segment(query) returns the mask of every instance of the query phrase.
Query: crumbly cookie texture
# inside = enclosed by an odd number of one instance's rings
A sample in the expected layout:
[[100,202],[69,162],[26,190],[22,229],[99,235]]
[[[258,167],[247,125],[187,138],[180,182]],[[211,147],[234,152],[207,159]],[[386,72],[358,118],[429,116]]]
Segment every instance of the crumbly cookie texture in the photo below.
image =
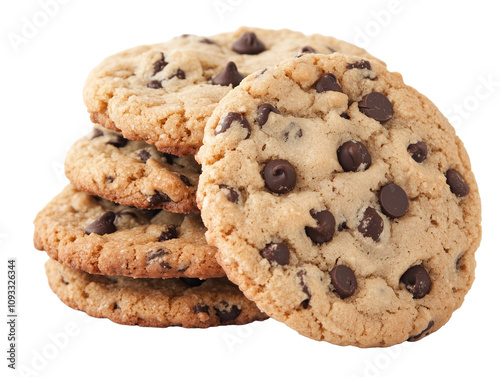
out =
[[37,249],[46,251],[50,257],[71,268],[78,269],[94,274],[117,275],[150,278],[191,277],[201,278],[220,277],[225,275],[215,258],[216,249],[207,244],[204,235],[205,229],[199,215],[183,215],[161,210],[143,210],[121,205],[78,191],[70,185],[52,200],[35,218],[34,244]]
[[180,326],[188,328],[204,328],[225,325],[240,325],[268,318],[251,301],[247,300],[237,287],[225,278],[214,278],[205,280],[180,278],[164,279],[134,279],[129,277],[97,275],[71,269],[51,259],[46,262],[45,268],[50,287],[63,303],[74,309],[81,310],[94,317],[107,318],[119,324],[149,327],[159,327]]
[[451,125],[430,100],[403,82],[400,74],[389,72],[375,61],[341,54],[324,55],[310,54],[285,61],[263,72],[252,74],[222,100],[207,124],[203,145],[197,157],[203,168],[197,196],[209,242],[219,248],[218,259],[230,279],[267,314],[311,338],[341,345],[355,345],[361,347],[388,346],[408,340],[417,340],[439,329],[462,303],[474,279],[475,253],[480,241],[480,198],[467,153]]
[[201,145],[206,122],[218,102],[248,74],[275,64],[284,59],[300,54],[315,52],[329,54],[336,51],[367,57],[371,56],[365,50],[334,38],[318,35],[307,36],[298,32],[287,30],[269,30],[243,27],[234,32],[216,35],[209,38],[190,35],[183,35],[164,43],[133,48],[108,57],[90,73],[84,88],[84,100],[93,122],[113,130],[121,131],[127,139],[145,141],[156,146],[160,151],[181,156],[194,155]]
[[155,147],[140,141],[130,141],[124,138],[121,134],[96,126],[92,132],[75,143],[68,152],[65,163],[65,169],[66,175],[74,187],[80,190],[121,204],[144,209],[162,209],[179,213],[198,213],[195,196],[200,171],[200,167],[192,156],[182,158],[159,152]]

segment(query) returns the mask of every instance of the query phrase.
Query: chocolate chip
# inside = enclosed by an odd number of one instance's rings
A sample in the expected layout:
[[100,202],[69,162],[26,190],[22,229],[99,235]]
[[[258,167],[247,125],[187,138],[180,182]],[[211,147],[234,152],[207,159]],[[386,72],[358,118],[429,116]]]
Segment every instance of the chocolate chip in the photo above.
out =
[[170,202],[172,201],[171,199],[166,193],[155,190],[155,194],[147,198],[148,201],[152,207],[156,207],[164,203]]
[[162,82],[158,80],[152,80],[148,82],[147,85],[148,88],[157,89],[163,88],[162,86]]
[[111,176],[106,175],[105,177],[106,183],[110,184],[114,182],[115,178]]
[[204,38],[200,40],[200,43],[211,44],[211,45],[213,44],[217,44],[214,41],[208,38]]
[[157,259],[169,254],[169,251],[165,250],[166,249],[158,248],[160,249],[152,250],[148,251],[146,254],[146,258],[147,262],[150,262],[152,260]]
[[97,128],[94,128],[90,137],[90,139],[92,139],[103,136],[104,135],[103,131]]
[[212,80],[212,85],[218,85],[227,86],[231,85],[234,87],[238,86],[240,82],[246,77],[239,72],[235,63],[230,61],[219,74],[215,76]]
[[184,184],[188,187],[192,187],[193,185],[188,178],[184,175],[180,174],[179,177]]
[[349,172],[355,172],[367,170],[371,165],[371,156],[364,144],[360,142],[352,141],[348,141],[338,148],[337,153],[338,160],[344,171]]
[[271,262],[275,262],[279,265],[285,265],[289,263],[290,252],[287,246],[283,243],[275,243],[273,242],[268,244],[260,251],[260,255],[264,258]]
[[203,312],[207,314],[209,314],[209,306],[202,304],[196,304],[193,308],[194,313],[197,314],[201,312]]
[[163,157],[165,157],[166,160],[168,164],[172,165],[173,164],[175,159],[177,158],[177,156],[170,154],[166,153],[162,153]]
[[409,204],[408,198],[404,190],[399,186],[393,183],[389,183],[380,190],[379,197],[380,204],[383,212],[390,217],[394,218],[398,218],[404,216],[408,210]]
[[234,42],[232,46],[232,50],[240,54],[248,54],[253,55],[261,53],[265,50],[265,45],[257,37],[254,32],[246,32],[241,35],[239,39]]
[[325,73],[327,74],[323,74],[315,84],[315,87],[318,93],[321,93],[327,91],[333,91],[342,92],[341,88],[337,81],[336,77],[333,74],[329,73]]
[[369,61],[363,60],[361,60],[347,65],[347,68],[348,70],[353,69],[367,69],[371,70],[371,65]]
[[84,232],[87,234],[95,233],[99,235],[109,234],[115,232],[117,229],[114,223],[116,217],[115,213],[111,211],[106,211],[93,222],[86,227],[85,226]]
[[247,120],[242,114],[234,112],[229,112],[225,117],[221,119],[216,128],[214,134],[217,135],[226,132],[234,122],[240,123],[238,124],[247,130],[247,134],[245,139],[249,139],[251,132],[251,128]]
[[469,192],[469,188],[467,184],[462,176],[457,170],[453,169],[449,169],[446,173],[446,181],[449,186],[452,193],[454,193],[457,197],[461,197],[466,196]]
[[384,227],[384,223],[382,218],[374,208],[368,207],[365,211],[361,220],[358,226],[358,230],[364,237],[368,237],[372,238],[375,242],[379,241],[380,234],[382,233]]
[[163,261],[162,260],[159,264],[162,269],[167,270],[173,269],[172,268],[167,262]]
[[336,51],[336,50],[329,46],[326,46],[328,50],[332,53],[335,53]]
[[417,265],[410,268],[402,275],[400,280],[405,286],[408,291],[413,294],[413,298],[418,299],[423,297],[428,294],[431,288],[432,283],[429,275],[422,265]]
[[176,227],[173,225],[168,225],[165,230],[161,233],[158,239],[158,242],[161,242],[169,240],[178,238],[178,235]]
[[457,271],[463,267],[460,265],[463,257],[465,255],[463,254],[459,256],[456,260],[455,264],[455,268]]
[[299,278],[299,284],[302,288],[302,292],[306,294],[308,298],[304,300],[301,302],[301,306],[305,309],[309,308],[309,304],[311,296],[309,289],[304,280],[304,276],[308,274],[306,270],[300,270],[296,273]]
[[373,92],[364,96],[358,105],[361,112],[367,116],[376,120],[383,123],[391,119],[393,115],[393,107],[391,103],[387,97],[381,93],[377,92]]
[[349,120],[351,119],[349,115],[347,113],[343,113],[339,115],[343,118]]
[[239,195],[237,191],[231,187],[226,185],[219,185],[219,187],[220,189],[225,191],[225,193],[227,200],[233,203],[237,204],[239,200]]
[[117,304],[119,303],[114,303],[113,310],[121,309],[121,307]]
[[422,162],[426,159],[428,152],[427,145],[423,142],[417,142],[417,143],[409,145],[407,149],[408,152],[411,156],[416,162]]
[[65,285],[69,285],[69,281],[66,281],[64,277],[62,275],[61,278],[61,282],[65,284]]
[[341,224],[339,224],[337,229],[339,232],[344,230],[348,229],[346,221],[342,222]]
[[310,46],[305,46],[301,49],[301,53],[316,53],[317,51],[315,49]]
[[147,162],[148,159],[151,158],[151,154],[145,149],[143,149],[139,151],[138,150],[137,154],[143,162]]
[[316,212],[311,209],[310,213],[312,217],[316,220],[316,227],[305,227],[305,231],[307,235],[314,243],[318,244],[322,244],[328,242],[332,239],[335,232],[336,221],[332,213],[327,210]]
[[228,311],[227,309],[229,305],[226,301],[222,301],[221,304],[226,308],[224,309],[219,309],[215,306],[214,308],[216,312],[216,316],[219,317],[219,318],[222,323],[225,322],[233,321],[234,320],[241,314],[242,310],[235,305],[232,305],[230,309]]
[[106,143],[114,146],[117,148],[121,148],[126,146],[128,142],[129,141],[122,136],[123,135],[118,134],[114,134],[111,140]]
[[429,330],[433,327],[434,323],[435,322],[431,320],[426,328],[420,333],[416,335],[412,336],[410,336],[407,340],[407,341],[412,342],[417,341],[426,336],[429,335]]
[[161,59],[160,59],[153,64],[153,76],[164,69],[164,67],[169,63],[164,60],[164,55],[162,52],[162,56]]
[[343,299],[352,296],[355,292],[357,288],[357,281],[354,273],[350,267],[343,265],[336,265],[330,272],[331,281],[334,288],[337,294]]
[[280,113],[275,107],[268,103],[266,103],[258,106],[257,114],[257,120],[258,124],[262,127],[267,121],[270,113],[271,112],[278,114],[280,114]]
[[303,136],[303,132],[301,127],[294,122],[291,122],[286,129],[283,134],[283,138],[286,143],[289,139],[290,139],[294,140],[299,139]]
[[176,73],[175,73],[170,76],[169,75],[169,79],[171,79],[175,77],[177,77],[179,79],[185,79],[185,72],[183,70],[179,69],[177,69]]
[[200,279],[196,278],[180,277],[180,280],[190,287],[195,287],[199,286],[205,282],[205,280]]
[[272,192],[282,194],[286,193],[290,191],[295,187],[296,181],[296,174],[295,170],[291,164],[287,161],[282,159],[275,159],[277,160],[272,160],[267,163],[264,168],[263,173],[266,187]]

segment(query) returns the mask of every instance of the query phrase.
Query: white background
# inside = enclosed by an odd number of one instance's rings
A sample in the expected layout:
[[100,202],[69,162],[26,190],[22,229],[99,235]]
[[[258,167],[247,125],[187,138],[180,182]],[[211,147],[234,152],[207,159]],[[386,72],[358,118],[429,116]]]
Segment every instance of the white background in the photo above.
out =
[[[134,1],[68,0],[44,18],[39,0],[2,0],[0,7],[1,49],[0,66],[1,125],[0,244],[1,256],[0,281],[6,282],[7,258],[17,257],[18,275],[18,367],[24,366],[25,374],[18,371],[11,375],[56,376],[120,375],[163,376],[178,374],[189,376],[241,375],[342,376],[499,375],[499,281],[500,250],[494,238],[498,233],[498,164],[500,72],[498,1],[411,0],[319,1],[206,0],[202,1]],[[286,27],[304,32],[331,35],[361,45],[386,62],[390,70],[401,72],[406,82],[428,96],[451,119],[468,150],[479,185],[483,204],[483,241],[477,253],[476,280],[462,307],[440,331],[417,343],[407,343],[387,349],[363,349],[336,346],[307,339],[274,320],[254,325],[203,330],[159,329],[119,326],[107,320],[92,319],[63,305],[47,286],[43,266],[47,256],[32,247],[33,218],[38,211],[67,184],[61,169],[68,146],[92,128],[80,95],[87,73],[106,56],[132,46],[164,41],[183,33],[206,35],[233,30],[241,25],[275,28]],[[41,26],[16,48],[9,39],[15,34],[22,37],[24,22],[34,19]],[[7,328],[4,323],[0,332],[0,376],[6,375]],[[0,288],[2,323],[6,322],[6,287]]]

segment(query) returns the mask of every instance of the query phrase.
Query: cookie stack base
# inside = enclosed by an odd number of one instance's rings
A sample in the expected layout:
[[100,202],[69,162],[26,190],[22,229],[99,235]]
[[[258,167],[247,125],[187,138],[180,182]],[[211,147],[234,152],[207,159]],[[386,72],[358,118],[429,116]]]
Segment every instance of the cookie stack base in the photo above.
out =
[[254,303],[247,300],[237,287],[224,278],[214,278],[205,280],[201,285],[192,287],[180,279],[135,279],[131,277],[95,275],[66,267],[51,258],[45,265],[46,273],[50,287],[63,303],[74,309],[83,311],[92,317],[107,318],[118,324],[135,325],[146,327],[160,327],[181,326],[187,328],[204,328],[225,325],[241,325],[256,321],[266,320],[268,317],[258,309]]

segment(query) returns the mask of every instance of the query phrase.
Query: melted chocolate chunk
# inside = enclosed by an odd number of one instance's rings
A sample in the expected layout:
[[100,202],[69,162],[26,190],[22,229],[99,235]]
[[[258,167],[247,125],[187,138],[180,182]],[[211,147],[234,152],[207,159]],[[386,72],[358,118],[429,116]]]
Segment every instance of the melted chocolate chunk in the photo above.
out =
[[229,305],[226,301],[222,301],[221,304],[225,307],[224,309],[220,309],[216,307],[214,307],[216,314],[216,316],[220,318],[221,323],[232,321],[234,320],[241,314],[242,310],[235,305],[233,305],[229,309]]
[[161,59],[160,59],[153,64],[153,76],[159,72],[163,70],[168,63],[164,60],[165,58],[163,52],[162,55]]
[[116,217],[115,213],[111,211],[106,211],[93,222],[86,227],[85,226],[84,233],[89,234],[95,233],[99,235],[114,233],[117,229],[114,223]]
[[429,331],[434,325],[434,321],[431,320],[426,328],[420,333],[416,335],[412,336],[410,336],[407,340],[407,341],[412,342],[417,341],[428,335],[429,335]]
[[467,184],[462,176],[457,170],[453,169],[449,169],[446,173],[446,181],[449,186],[452,193],[459,197],[463,197],[469,194],[469,188]]
[[155,194],[149,197],[148,196],[148,201],[152,207],[155,207],[165,203],[173,201],[171,199],[166,193],[155,190]]
[[361,60],[347,65],[347,69],[366,69],[371,70],[371,65],[369,61],[363,60]]
[[365,237],[370,237],[377,243],[380,239],[380,235],[382,232],[384,227],[384,223],[382,218],[373,207],[369,207],[364,211],[363,217],[358,226],[358,231]]
[[355,172],[367,170],[371,165],[371,156],[364,144],[360,142],[353,141],[349,141],[340,146],[337,151],[337,155],[339,162],[345,172]]
[[316,220],[316,227],[305,227],[305,231],[307,235],[314,243],[318,244],[322,244],[328,242],[332,239],[335,232],[336,222],[334,217],[330,211],[326,210],[315,212],[311,209],[310,213],[312,217]]
[[336,77],[333,74],[329,73],[325,73],[327,74],[323,74],[315,84],[315,87],[318,93],[321,93],[327,91],[333,91],[342,92],[341,88],[337,81]]
[[264,178],[266,187],[272,192],[280,194],[286,193],[290,191],[295,187],[296,181],[296,174],[295,170],[291,164],[287,161],[282,159],[270,160],[265,166],[263,173]]
[[225,117],[220,120],[215,130],[214,134],[217,135],[226,132],[230,127],[233,123],[237,123],[247,131],[247,136],[246,134],[245,140],[249,138],[251,134],[251,128],[247,120],[242,114],[234,112],[229,112]]
[[147,83],[147,87],[150,88],[155,89],[159,89],[163,88],[162,86],[162,82],[158,80],[152,80]]
[[260,251],[260,255],[271,263],[271,265],[273,261],[279,265],[285,265],[289,263],[290,253],[288,247],[283,243],[275,243],[273,242],[268,244]]
[[204,313],[209,314],[209,306],[202,304],[196,304],[193,308],[193,312],[196,314],[203,312]]
[[231,187],[226,185],[219,185],[219,188],[224,191],[226,196],[227,200],[233,203],[237,204],[239,200],[239,195],[237,191]]
[[111,140],[106,143],[117,148],[121,148],[126,146],[128,142],[128,140],[123,137],[124,136],[118,134],[114,134]]
[[258,106],[257,114],[257,122],[261,127],[267,122],[270,112],[277,113],[275,114],[280,114],[280,113],[275,107],[268,103],[266,103]]
[[393,114],[393,107],[391,103],[387,97],[381,93],[377,92],[373,92],[364,96],[358,105],[361,112],[367,116],[382,123],[386,122],[392,118]]
[[419,299],[423,297],[429,293],[432,285],[432,283],[429,275],[422,265],[417,265],[410,268],[402,275],[400,280],[405,286],[408,291],[413,294],[413,299]]
[[251,32],[246,32],[241,35],[239,39],[234,42],[232,46],[232,50],[240,54],[249,54],[253,55],[261,53],[265,50],[265,46],[262,41],[258,39],[255,33]]
[[426,158],[428,154],[428,150],[426,144],[423,142],[417,142],[417,143],[409,145],[407,149],[408,152],[411,156],[416,162],[423,162]]
[[178,234],[175,225],[168,225],[165,230],[161,233],[158,239],[158,242],[161,242],[169,240],[178,238]]
[[146,254],[146,258],[147,262],[150,262],[152,260],[157,259],[169,254],[170,252],[164,249],[160,248],[159,249],[153,250],[148,251]]
[[238,86],[240,82],[246,77],[239,72],[234,62],[229,62],[219,74],[215,76],[212,80],[212,85],[218,85],[227,86],[231,85],[234,87]]
[[354,273],[350,267],[343,265],[336,265],[330,272],[331,281],[336,293],[343,299],[352,296],[355,292],[357,288],[357,281]]

